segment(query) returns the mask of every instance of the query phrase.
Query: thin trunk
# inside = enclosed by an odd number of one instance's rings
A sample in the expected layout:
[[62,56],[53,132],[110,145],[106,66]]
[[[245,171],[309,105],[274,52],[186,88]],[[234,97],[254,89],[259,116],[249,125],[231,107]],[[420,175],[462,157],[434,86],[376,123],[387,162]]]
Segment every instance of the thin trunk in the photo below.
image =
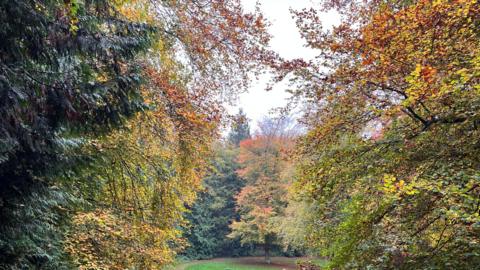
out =
[[265,258],[265,262],[268,264],[272,263],[271,262],[270,253],[269,247],[270,249],[270,244],[269,242],[270,240],[268,236],[269,235],[265,236],[264,243]]

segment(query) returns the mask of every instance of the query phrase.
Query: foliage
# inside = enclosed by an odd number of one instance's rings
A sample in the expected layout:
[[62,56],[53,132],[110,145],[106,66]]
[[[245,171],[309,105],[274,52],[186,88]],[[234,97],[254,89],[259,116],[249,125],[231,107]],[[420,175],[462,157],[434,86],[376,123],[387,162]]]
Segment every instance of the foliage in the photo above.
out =
[[66,212],[58,210],[68,206],[67,194],[52,182],[63,169],[73,166],[81,158],[72,151],[84,142],[82,137],[91,134],[101,134],[119,126],[124,118],[132,115],[144,107],[139,92],[140,76],[137,63],[132,59],[149,46],[154,29],[147,25],[128,21],[116,11],[115,6],[105,1],[3,1],[0,5],[1,21],[0,69],[1,95],[0,111],[3,115],[0,122],[0,196],[2,229],[0,249],[5,252],[0,261],[2,268],[41,268],[60,269],[65,266],[62,260],[64,256],[61,243],[62,234],[59,230]]
[[228,136],[228,142],[238,147],[241,141],[247,139],[251,138],[250,132],[250,128],[249,124],[248,119],[242,109],[240,109],[237,115],[234,117],[230,132]]
[[250,131],[248,120],[241,109],[238,114],[234,116],[234,120],[228,138],[228,142],[224,143],[220,142],[216,144],[214,155],[211,162],[212,169],[203,180],[203,190],[198,193],[198,197],[187,216],[190,226],[189,230],[187,230],[186,237],[189,242],[190,246],[183,254],[190,258],[201,259],[216,257],[229,257],[249,254],[250,249],[241,246],[238,239],[231,239],[226,236],[231,232],[229,226],[231,222],[239,219],[239,215],[236,210],[236,205],[235,196],[244,185],[243,180],[237,175],[236,171],[239,165],[236,160],[238,153],[238,143],[243,140],[250,138]]
[[285,172],[287,171],[288,163],[284,156],[285,153],[292,144],[292,139],[288,136],[284,136],[289,133],[284,128],[283,121],[271,121],[267,119],[260,125],[262,133],[256,135],[252,138],[240,142],[240,151],[238,157],[240,168],[237,173],[245,180],[246,184],[236,197],[240,215],[241,215],[240,221],[234,221],[231,226],[232,232],[229,236],[233,238],[240,237],[242,243],[250,243],[259,244],[264,246],[266,260],[269,261],[269,250],[271,245],[275,243],[278,223],[277,217],[281,216],[286,206],[286,190],[290,180]]
[[479,80],[479,4],[474,1],[324,1],[323,10],[336,9],[342,16],[342,22],[330,31],[323,31],[318,11],[314,9],[295,12],[300,32],[311,47],[319,50],[318,61],[294,63],[279,71],[283,76],[293,71],[297,88],[293,94],[307,104],[304,120],[310,130],[299,145],[299,157],[298,180],[295,184],[299,199],[313,206],[312,217],[306,219],[308,231],[307,243],[332,258],[330,268],[356,269],[473,269],[480,261],[479,224],[478,126]]
[[186,236],[191,246],[185,251],[185,255],[191,258],[197,258],[202,259],[216,257],[226,257],[237,256],[244,253],[238,240],[226,238],[230,231],[229,225],[233,220],[237,220],[239,217],[236,211],[235,196],[240,190],[244,183],[235,172],[238,166],[235,160],[238,150],[227,146],[217,145],[212,166],[212,172],[208,173],[207,177],[203,179],[203,190],[199,192],[198,197],[190,212],[187,216],[190,226],[190,230],[187,230]]
[[63,251],[62,243],[63,235],[58,229],[67,226],[63,221],[67,213],[66,208],[74,199],[70,196],[56,187],[47,187],[40,185],[32,192],[27,196],[13,196],[4,200],[4,203],[0,208],[1,221],[0,226],[0,269],[32,269],[71,269],[72,265],[68,263],[66,255]]
[[[199,135],[197,130],[183,134],[176,134],[167,129],[176,126],[180,128],[180,124],[169,123],[157,113],[153,111],[129,122],[130,131],[114,133],[101,141],[91,141],[92,151],[102,153],[78,180],[72,183],[73,187],[79,186],[85,178],[94,178],[99,180],[99,187],[96,191],[92,186],[85,190],[84,197],[90,197],[101,210],[77,214],[74,220],[78,220],[68,239],[74,242],[77,248],[70,251],[73,257],[77,258],[81,264],[81,258],[89,258],[82,266],[89,270],[92,264],[102,266],[110,269],[114,267],[121,269],[134,265],[141,268],[156,269],[172,261],[176,251],[182,246],[179,238],[181,233],[179,226],[183,225],[182,213],[186,204],[191,204],[195,197],[195,191],[199,188],[201,171],[196,169],[203,166],[200,157],[209,149],[198,140],[193,144],[190,136]],[[83,227],[89,227],[109,222],[116,226],[106,231],[106,236],[95,235],[96,230],[91,229],[84,232]],[[102,237],[105,239],[103,245],[112,248],[110,252],[98,245],[89,246],[88,241],[77,243],[77,239],[87,238],[91,241],[101,241]],[[86,217],[93,214],[95,218],[90,223]],[[119,254],[117,250],[124,250],[124,255]],[[91,254],[95,254],[97,258],[90,258]],[[127,157],[124,153],[130,153]]]
[[[90,262],[99,267],[114,267],[125,268],[133,266],[140,268],[156,269],[172,262],[176,253],[185,247],[184,240],[180,238],[182,231],[181,227],[187,226],[182,213],[194,202],[209,155],[211,140],[216,136],[217,126],[221,116],[220,100],[216,98],[217,89],[212,88],[198,89],[197,87],[208,87],[215,78],[203,73],[209,66],[197,67],[203,70],[187,71],[177,59],[175,52],[178,40],[164,35],[154,46],[158,50],[148,55],[152,61],[145,67],[145,74],[150,80],[142,89],[142,94],[149,110],[126,123],[126,128],[99,139],[92,139],[84,150],[95,160],[76,181],[69,185],[75,187],[86,178],[100,179],[100,189],[96,190],[92,199],[103,208],[111,208],[105,217],[116,220],[128,229],[117,228],[110,231],[114,236],[105,238],[104,246],[112,246],[138,254],[122,261],[125,256],[112,257],[112,253],[107,251],[100,256],[96,246],[89,246],[87,242],[77,243],[81,248],[71,251],[72,256],[85,268],[91,267]],[[79,228],[80,235],[74,233],[68,237],[71,242],[82,236]],[[80,192],[85,196],[90,196],[92,186]],[[87,236],[95,231],[85,231],[87,239],[96,239],[95,235]],[[188,48],[196,45],[189,42],[181,44]],[[180,8],[166,3],[165,9]],[[140,228],[134,233],[130,233],[129,227]],[[80,223],[76,226],[81,228],[89,224]],[[191,66],[201,64],[198,59]],[[219,59],[209,59],[210,64]],[[90,258],[85,265],[83,258]],[[115,234],[121,234],[121,239],[117,238]],[[96,253],[97,257],[88,257]]]
[[48,1],[44,3],[32,1],[2,2],[2,30],[0,34],[3,41],[1,46],[2,110],[1,172],[3,176],[2,184],[7,186],[33,178],[42,172],[48,172],[49,166],[62,161],[60,150],[64,148],[65,140],[71,139],[94,130],[105,131],[120,123],[123,116],[129,116],[143,107],[138,90],[140,79],[136,65],[126,65],[137,53],[148,46],[152,29],[146,25],[125,21],[123,17],[115,15],[115,7],[104,1],[79,3],[75,1],[67,5],[62,1]]
[[[159,268],[172,260],[175,253],[183,247],[180,227],[184,225],[183,212],[194,201],[208,157],[210,143],[217,134],[217,127],[223,111],[221,102],[243,89],[251,62],[261,57],[269,38],[261,14],[244,14],[238,1],[105,1],[58,1],[3,1],[0,5],[1,22],[0,75],[2,100],[0,110],[4,116],[0,120],[0,158],[1,250],[7,250],[0,262],[4,268],[18,268],[59,269],[73,266],[66,261],[71,258],[76,267],[92,269]],[[72,196],[79,200],[60,200]],[[63,233],[68,226],[63,245]]]
[[310,253],[316,254],[311,251],[311,246],[308,240],[309,233],[312,228],[309,225],[313,224],[315,217],[311,215],[316,210],[314,205],[298,198],[295,199],[292,188],[290,188],[287,198],[288,204],[282,215],[277,218],[277,227],[276,231],[283,247],[287,251],[292,251],[296,253],[296,255],[302,255]]
[[65,245],[65,249],[73,256],[75,265],[79,265],[79,269],[123,269],[127,266],[135,265],[142,269],[160,269],[159,267],[170,262],[171,258],[174,254],[174,250],[170,248],[168,243],[178,236],[175,235],[154,223],[140,222],[131,217],[120,217],[107,211],[97,210],[98,211],[77,214],[73,220],[73,228],[69,236]]

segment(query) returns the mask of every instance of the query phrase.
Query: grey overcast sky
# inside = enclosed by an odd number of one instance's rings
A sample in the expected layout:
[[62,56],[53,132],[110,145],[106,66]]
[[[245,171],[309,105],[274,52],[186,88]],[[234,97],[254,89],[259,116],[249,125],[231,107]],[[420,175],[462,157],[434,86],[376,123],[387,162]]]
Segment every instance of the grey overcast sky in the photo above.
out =
[[[305,42],[300,36],[296,27],[295,22],[290,12],[290,8],[297,10],[304,8],[309,8],[317,5],[318,1],[306,0],[259,0],[261,10],[266,18],[271,24],[268,30],[272,36],[270,47],[286,59],[300,58],[299,57],[310,59],[315,56],[315,51],[305,47]],[[253,80],[248,92],[241,95],[240,96],[236,106],[229,106],[229,112],[235,114],[240,106],[252,121],[251,126],[255,130],[257,121],[268,114],[273,109],[286,105],[286,99],[288,96],[285,84],[279,84],[274,87],[272,91],[266,92],[265,89],[270,77],[266,75],[257,80]],[[333,13],[322,14],[323,24],[327,27],[336,24],[339,20],[338,14]],[[258,0],[241,0],[245,11],[253,11]]]

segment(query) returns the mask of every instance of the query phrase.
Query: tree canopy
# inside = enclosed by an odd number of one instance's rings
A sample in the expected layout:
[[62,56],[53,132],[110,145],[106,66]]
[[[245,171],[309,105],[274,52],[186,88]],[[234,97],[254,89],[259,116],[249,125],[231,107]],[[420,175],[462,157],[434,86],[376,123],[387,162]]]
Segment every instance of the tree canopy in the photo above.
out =
[[285,154],[293,144],[293,138],[288,135],[287,126],[284,119],[276,120],[266,119],[259,123],[261,131],[252,138],[241,141],[238,158],[239,166],[238,175],[245,180],[246,184],[240,191],[236,197],[241,220],[231,223],[232,232],[229,236],[233,238],[240,237],[242,243],[250,243],[259,244],[264,246],[266,262],[270,261],[269,254],[271,247],[277,240],[278,219],[283,213],[287,203],[286,198],[287,188],[291,180],[288,173],[289,164]]
[[194,200],[204,172],[206,158],[224,112],[222,103],[243,90],[247,83],[246,74],[253,70],[251,62],[262,57],[269,38],[261,13],[244,13],[239,1],[89,1],[3,1],[0,5],[2,27],[0,31],[1,83],[0,155],[1,203],[0,268],[83,269],[158,269],[173,261],[175,253],[184,247],[180,227],[185,224],[183,213]]
[[[267,23],[258,4],[253,12],[244,12],[241,0],[20,0],[0,2],[0,269],[164,269],[182,255],[191,259],[258,254],[255,249],[262,247],[268,262],[271,253],[320,256],[327,260],[326,269],[476,269],[480,263],[480,5],[477,0],[323,0],[311,4],[311,8],[291,11],[301,37],[317,56],[311,59],[285,60],[271,49]],[[230,117],[226,108],[244,92],[253,78],[268,71],[276,83],[289,80],[290,103],[274,117],[267,117],[251,131],[248,117],[242,110]],[[333,11],[341,22],[327,29],[323,15]],[[230,134],[222,138],[221,129],[230,120]],[[298,109],[302,114],[297,120],[290,117]]]
[[[479,7],[477,1],[325,1],[321,8],[294,12],[300,32],[310,47],[318,49],[319,54],[315,61],[293,64],[279,71],[283,74],[293,72],[296,96],[308,105],[303,119],[309,130],[298,145],[299,163],[296,187],[298,197],[313,209],[312,217],[306,217],[308,242],[322,254],[331,257],[330,268],[409,269],[470,269],[479,263],[479,219],[478,138],[479,36]],[[334,9],[342,15],[342,22],[330,31],[323,31],[319,11]]]
[[187,216],[188,224],[185,235],[190,245],[183,253],[186,257],[197,259],[203,259],[217,257],[230,257],[250,254],[250,249],[246,247],[241,247],[239,239],[233,239],[226,237],[231,231],[229,226],[233,221],[238,221],[239,217],[235,196],[245,184],[237,173],[239,166],[237,159],[238,151],[238,146],[237,142],[250,138],[250,131],[248,120],[241,109],[238,114],[234,116],[231,125],[231,129],[228,135],[228,140],[221,142],[217,142],[214,147],[214,153],[210,160],[211,168],[207,173],[203,180],[203,188],[198,194],[197,199]]
[[236,146],[239,146],[240,142],[243,140],[251,138],[250,129],[248,119],[242,109],[239,109],[239,110],[238,114],[234,116],[231,127],[231,129],[228,135],[228,139],[230,143]]

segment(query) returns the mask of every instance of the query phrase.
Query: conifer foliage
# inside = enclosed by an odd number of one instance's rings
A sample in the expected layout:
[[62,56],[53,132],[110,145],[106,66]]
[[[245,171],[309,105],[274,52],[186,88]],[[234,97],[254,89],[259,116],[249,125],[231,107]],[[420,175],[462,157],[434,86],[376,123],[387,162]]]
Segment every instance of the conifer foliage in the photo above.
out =
[[189,242],[189,246],[183,254],[189,258],[202,259],[216,257],[229,257],[243,255],[250,255],[251,249],[247,246],[241,246],[239,238],[231,239],[226,236],[231,232],[229,226],[233,221],[238,221],[240,217],[237,211],[237,206],[235,197],[244,185],[244,180],[236,173],[239,166],[237,159],[239,142],[250,138],[250,132],[249,121],[242,109],[234,116],[228,136],[228,140],[224,142],[220,142],[215,145],[214,152],[211,163],[212,169],[203,180],[204,189],[198,193],[198,197],[187,216],[189,226],[187,230],[186,237]]
[[63,159],[58,150],[79,142],[71,139],[92,131],[105,131],[121,122],[122,117],[131,115],[143,107],[138,90],[140,79],[137,66],[127,63],[140,51],[147,47],[152,28],[144,24],[129,22],[117,14],[114,7],[106,1],[3,1],[0,8],[2,14],[1,49],[1,136],[0,159],[1,163],[2,185],[9,186],[18,182],[31,180],[39,173],[49,171],[48,165]]
[[82,144],[82,136],[104,133],[121,123],[123,118],[132,115],[143,107],[139,91],[140,77],[137,65],[131,64],[134,56],[148,47],[153,28],[145,24],[130,22],[118,14],[113,5],[107,1],[2,1],[0,5],[1,21],[0,40],[0,96],[0,193],[1,213],[0,264],[5,267],[31,268],[35,267],[60,268],[59,234],[52,226],[59,226],[61,204],[65,205],[68,196],[49,184],[56,171],[67,168],[79,157],[72,156],[70,151]]

